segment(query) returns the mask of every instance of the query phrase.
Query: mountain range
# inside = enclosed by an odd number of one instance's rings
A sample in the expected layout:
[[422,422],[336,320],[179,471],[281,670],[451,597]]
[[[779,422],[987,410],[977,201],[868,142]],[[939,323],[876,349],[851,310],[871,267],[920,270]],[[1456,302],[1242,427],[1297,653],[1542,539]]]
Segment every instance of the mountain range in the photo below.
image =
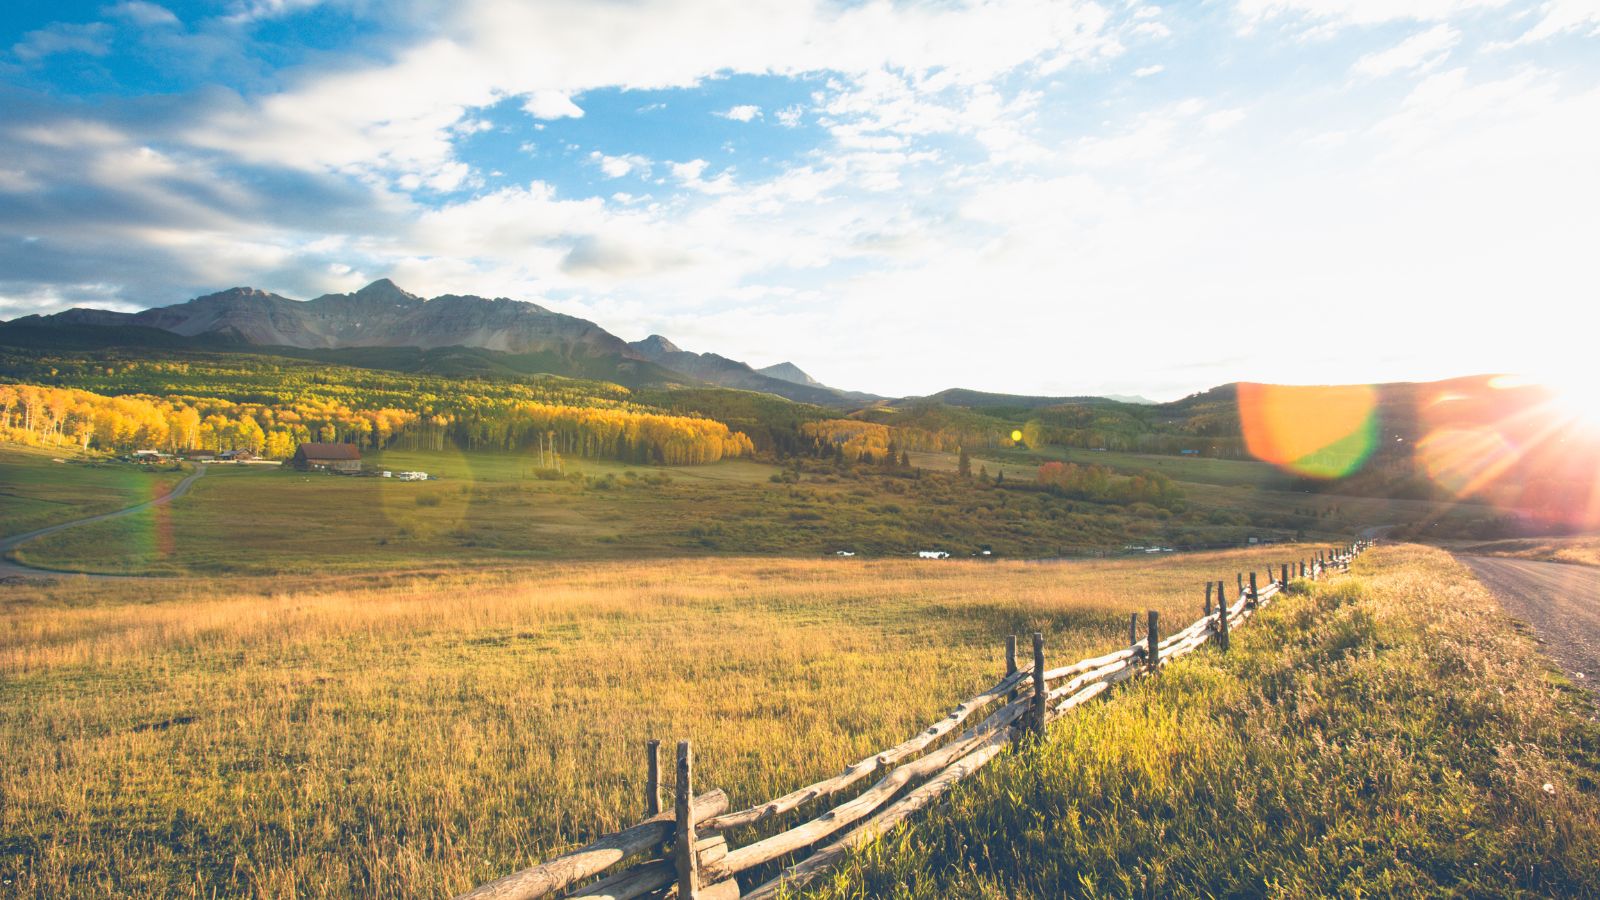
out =
[[382,278],[353,293],[325,295],[303,301],[248,287],[238,287],[173,305],[129,313],[79,307],[51,315],[25,316],[0,325],[0,337],[46,345],[89,341],[105,347],[123,342],[168,346],[176,335],[182,344],[213,349],[244,346],[343,363],[420,370],[541,372],[587,378],[601,378],[632,386],[710,385],[769,393],[797,401],[832,406],[858,406],[880,399],[874,395],[836,389],[820,383],[789,361],[761,369],[716,354],[685,351],[658,334],[630,344],[592,322],[525,301],[451,294],[425,299]]

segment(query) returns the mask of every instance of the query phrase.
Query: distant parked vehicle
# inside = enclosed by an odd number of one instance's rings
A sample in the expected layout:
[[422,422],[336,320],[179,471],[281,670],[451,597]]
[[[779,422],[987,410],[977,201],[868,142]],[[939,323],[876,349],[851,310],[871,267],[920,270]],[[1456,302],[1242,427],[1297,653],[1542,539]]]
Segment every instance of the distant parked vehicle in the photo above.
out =
[[948,552],[940,550],[931,550],[918,551],[919,558],[926,559],[948,559],[950,555]]
[[839,557],[854,557],[856,553],[850,550],[835,550],[835,555]]
[[429,475],[425,472],[417,471],[405,471],[399,473],[396,478],[403,481],[425,481],[429,479]]

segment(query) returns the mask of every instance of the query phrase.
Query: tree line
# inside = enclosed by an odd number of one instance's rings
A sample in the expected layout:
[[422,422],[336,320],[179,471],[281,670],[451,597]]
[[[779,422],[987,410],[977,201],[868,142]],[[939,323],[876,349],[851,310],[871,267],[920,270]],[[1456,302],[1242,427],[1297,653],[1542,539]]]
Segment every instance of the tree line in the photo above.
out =
[[308,398],[285,404],[247,403],[190,396],[107,396],[80,389],[26,384],[0,384],[0,438],[36,445],[91,448],[112,452],[146,449],[171,452],[249,450],[269,458],[286,459],[305,441],[348,442],[376,450],[399,443],[411,447],[437,439],[470,449],[524,450],[536,447],[574,456],[681,464],[709,463],[754,452],[748,437],[712,420],[621,409],[462,397],[450,413],[391,408],[361,409],[328,399]]

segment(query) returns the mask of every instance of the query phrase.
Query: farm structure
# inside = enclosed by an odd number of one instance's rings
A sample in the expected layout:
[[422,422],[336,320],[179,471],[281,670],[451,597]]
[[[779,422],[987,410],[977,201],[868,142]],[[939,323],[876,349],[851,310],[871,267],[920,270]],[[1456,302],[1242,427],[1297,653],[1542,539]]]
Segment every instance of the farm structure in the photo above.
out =
[[[1128,679],[1159,672],[1163,666],[1212,642],[1226,653],[1232,632],[1281,595],[1295,578],[1319,580],[1334,572],[1348,571],[1351,560],[1371,544],[1359,541],[1265,573],[1239,573],[1235,600],[1228,602],[1226,580],[1206,582],[1202,618],[1164,637],[1157,611],[1130,614],[1127,645],[1097,657],[1047,669],[1043,633],[1033,633],[1031,667],[1019,667],[1015,634],[1005,646],[1006,675],[986,691],[957,705],[946,717],[905,742],[854,763],[835,776],[732,813],[727,793],[719,788],[695,794],[692,747],[687,740],[678,743],[673,808],[663,810],[660,741],[649,741],[645,756],[644,820],[561,856],[504,877],[462,895],[456,900],[538,900],[549,897],[619,900],[640,897],[715,900],[782,897],[823,875],[854,849],[883,836],[999,755],[1008,744],[1042,734],[1049,724]],[[801,822],[790,814],[825,797],[830,807]],[[985,717],[958,733],[958,729],[987,710]]]
[[348,443],[323,443],[307,442],[300,445],[291,461],[292,466],[302,469],[323,469],[347,473],[361,471],[361,457],[359,449],[356,445]]

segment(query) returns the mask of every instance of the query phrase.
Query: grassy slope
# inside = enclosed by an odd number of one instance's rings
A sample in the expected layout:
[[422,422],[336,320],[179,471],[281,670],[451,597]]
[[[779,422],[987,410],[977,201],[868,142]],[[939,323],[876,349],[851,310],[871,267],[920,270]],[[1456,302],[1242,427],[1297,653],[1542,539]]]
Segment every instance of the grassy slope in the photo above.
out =
[[1222,657],[1211,650],[1176,664],[1157,681],[1140,682],[1109,702],[1086,708],[1055,729],[1044,746],[1003,758],[928,818],[859,853],[819,897],[904,897],[1518,895],[1600,896],[1600,733],[1589,706],[1537,657],[1534,647],[1467,572],[1440,551],[1405,547],[1379,550],[1357,562],[1358,578],[1342,579],[1280,604],[1236,636],[1235,653]]
[[107,512],[148,500],[166,491],[181,478],[184,473],[151,469],[81,457],[67,450],[30,448],[7,443],[0,446],[0,536],[17,534],[76,518]]
[[406,577],[367,576],[83,583],[72,579],[0,593],[0,878],[11,879],[6,895],[442,897],[635,818],[642,801],[642,745],[647,738],[694,738],[699,781],[727,789],[738,805],[781,794],[915,733],[1001,673],[1003,635],[1043,630],[1053,658],[1076,658],[1118,644],[1130,609],[1152,606],[1184,621],[1197,615],[1203,581],[1283,558],[1292,549],[1147,560],[1046,565],[1024,563],[704,560],[552,565],[543,570],[467,575],[457,569]]

